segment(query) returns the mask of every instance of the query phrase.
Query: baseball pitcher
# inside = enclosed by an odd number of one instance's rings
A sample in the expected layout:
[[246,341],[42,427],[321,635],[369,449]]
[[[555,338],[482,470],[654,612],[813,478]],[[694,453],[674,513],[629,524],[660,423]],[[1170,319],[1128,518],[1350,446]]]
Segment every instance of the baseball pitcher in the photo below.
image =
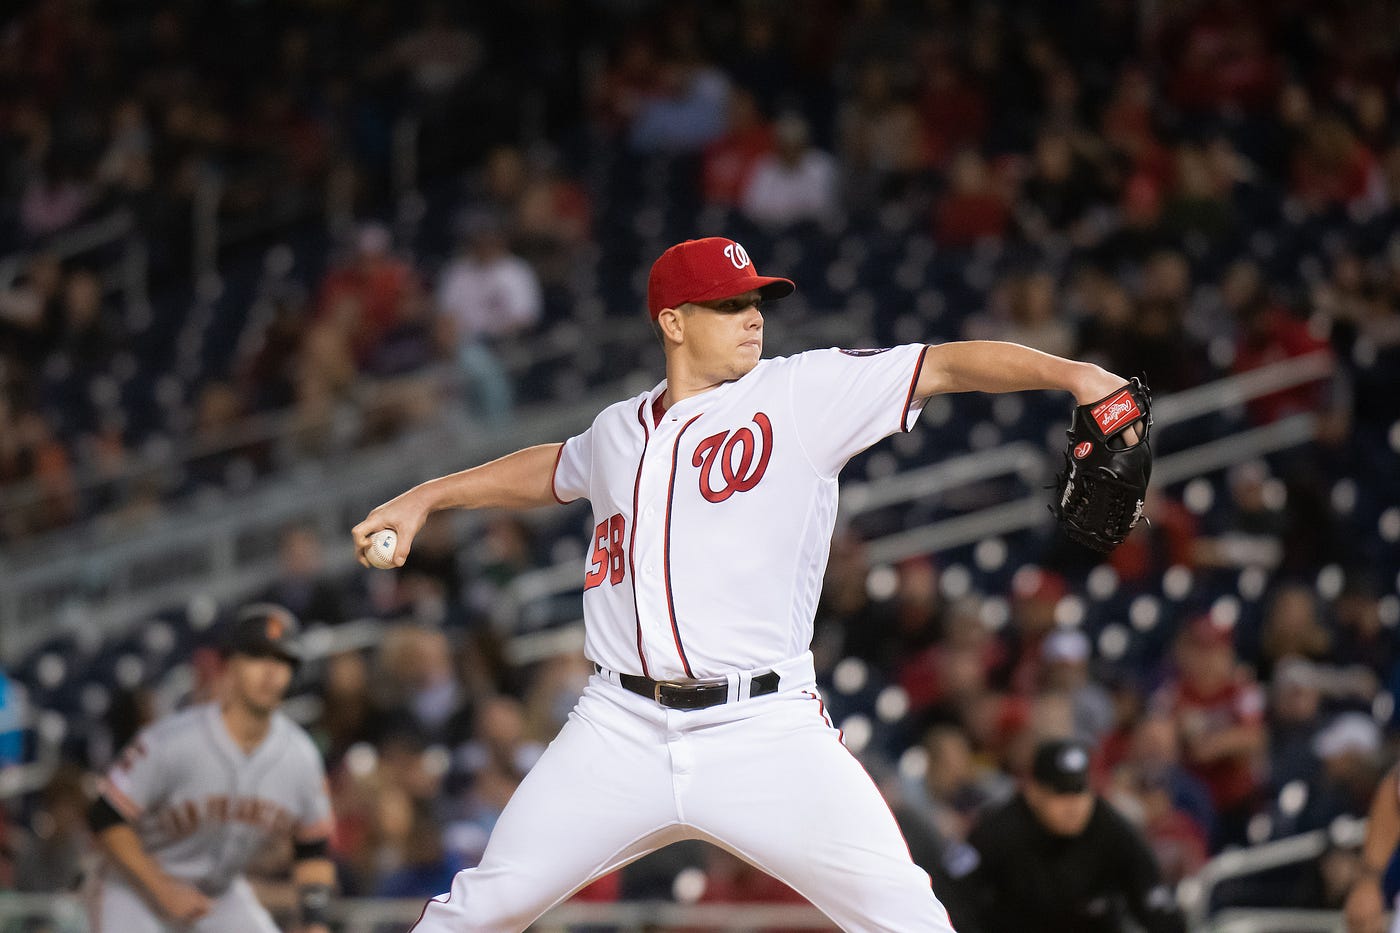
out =
[[[849,931],[948,933],[952,926],[871,778],[844,746],[817,689],[809,643],[837,510],[837,477],[847,460],[889,435],[911,428],[928,397],[946,392],[1060,389],[1084,403],[1105,403],[1126,381],[1102,369],[1006,343],[972,342],[853,351],[829,349],[764,360],[762,305],[795,290],[787,279],[760,276],[740,243],[718,237],[683,242],[666,251],[650,269],[649,316],[663,343],[667,377],[653,389],[603,410],[588,430],[564,442],[531,447],[479,467],[427,482],[374,509],[352,532],[363,563],[373,534],[385,528],[397,533],[396,562],[401,564],[429,512],[446,508],[528,507],[588,498],[595,525],[584,572],[585,653],[597,669],[565,726],[517,790],[496,826],[478,867],[458,873],[450,891],[428,902],[417,933],[516,932],[588,882],[674,840],[706,839],[784,881]],[[1109,485],[1088,489],[1078,475],[1061,511],[1081,525],[1124,511],[1093,506]],[[1132,399],[1122,399],[1101,409],[1098,428],[1123,444],[1140,443]]]
[[264,603],[247,606],[236,617],[228,642],[225,694],[221,702],[195,706],[158,721],[137,736],[99,783],[99,796],[88,815],[102,858],[87,887],[91,933],[277,933],[277,928],[242,874],[247,863],[275,837],[292,835],[295,848],[293,879],[298,888],[302,933],[328,933],[325,916],[336,875],[326,850],[333,822],[322,761],[308,734],[278,710],[300,658],[295,617],[281,606]]

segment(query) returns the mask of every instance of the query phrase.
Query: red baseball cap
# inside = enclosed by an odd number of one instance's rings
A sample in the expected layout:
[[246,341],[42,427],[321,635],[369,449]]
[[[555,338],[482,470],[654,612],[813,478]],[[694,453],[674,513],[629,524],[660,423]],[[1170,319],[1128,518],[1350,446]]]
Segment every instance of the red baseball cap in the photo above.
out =
[[738,243],[723,236],[684,241],[666,250],[652,265],[648,282],[648,312],[655,321],[663,309],[676,308],[687,302],[716,301],[757,289],[765,301],[786,297],[795,291],[795,284],[786,278],[759,276],[746,250]]

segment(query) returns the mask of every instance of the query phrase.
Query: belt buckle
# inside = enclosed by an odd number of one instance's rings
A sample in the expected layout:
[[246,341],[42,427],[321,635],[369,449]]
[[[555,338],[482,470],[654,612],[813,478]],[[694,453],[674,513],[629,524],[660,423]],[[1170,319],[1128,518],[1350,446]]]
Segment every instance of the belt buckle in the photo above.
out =
[[683,688],[692,685],[677,681],[665,680],[667,681],[655,681],[653,696],[655,702],[661,705],[661,692],[663,687]]

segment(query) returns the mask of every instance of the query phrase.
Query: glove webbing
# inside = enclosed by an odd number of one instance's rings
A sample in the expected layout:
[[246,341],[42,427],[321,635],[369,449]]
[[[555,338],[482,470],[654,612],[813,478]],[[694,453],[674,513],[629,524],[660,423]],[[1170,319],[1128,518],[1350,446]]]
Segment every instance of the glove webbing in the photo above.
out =
[[1134,525],[1138,499],[1136,487],[1108,475],[1098,475],[1077,471],[1067,464],[1069,475],[1062,510],[1067,532],[1076,540],[1102,550],[1121,542]]

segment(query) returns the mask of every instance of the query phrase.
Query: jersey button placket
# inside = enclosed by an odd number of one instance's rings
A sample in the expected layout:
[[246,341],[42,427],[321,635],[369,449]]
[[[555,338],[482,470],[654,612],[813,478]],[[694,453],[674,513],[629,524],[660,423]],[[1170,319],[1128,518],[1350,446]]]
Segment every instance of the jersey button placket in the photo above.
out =
[[639,519],[634,522],[635,547],[634,551],[636,600],[639,622],[648,658],[662,658],[675,653],[670,644],[665,595],[659,570],[663,554],[664,518],[662,510],[656,504],[665,501],[668,491],[672,437],[665,437],[672,432],[661,430],[653,438],[643,456],[639,497],[641,502]]

